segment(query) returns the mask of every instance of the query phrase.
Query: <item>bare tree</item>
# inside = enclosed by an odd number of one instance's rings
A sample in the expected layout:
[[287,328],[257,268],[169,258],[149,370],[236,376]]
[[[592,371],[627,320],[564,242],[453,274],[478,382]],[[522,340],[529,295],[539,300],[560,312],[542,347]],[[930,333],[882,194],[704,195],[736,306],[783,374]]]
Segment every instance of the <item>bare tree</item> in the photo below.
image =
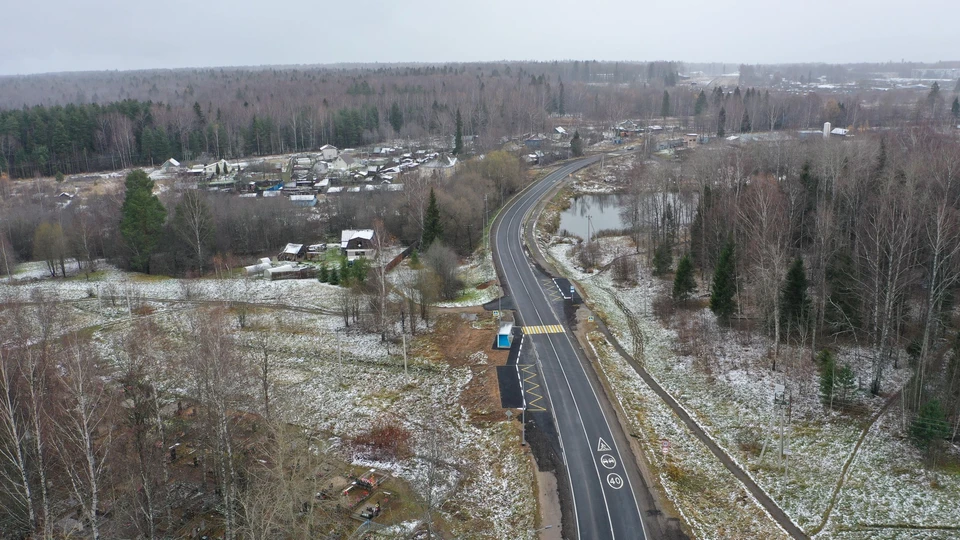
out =
[[787,250],[789,239],[789,226],[787,214],[787,202],[777,182],[770,178],[761,178],[751,184],[739,213],[746,240],[746,252],[752,263],[753,280],[757,285],[758,302],[765,321],[773,326],[775,346],[772,370],[776,371],[781,337],[780,318],[780,287],[787,268]]
[[112,442],[113,421],[110,417],[113,395],[100,371],[100,360],[91,346],[73,337],[63,355],[61,384],[63,388],[62,400],[56,417],[58,437],[56,448],[62,461],[74,495],[80,503],[91,529],[91,538],[98,540],[100,536],[100,502],[105,490],[104,479],[109,452]]
[[34,474],[28,467],[27,450],[29,431],[19,399],[17,386],[18,374],[14,355],[0,347],[0,435],[0,474],[0,485],[6,495],[5,499],[10,505],[8,509],[11,518],[19,521],[20,528],[24,534],[35,529],[37,522],[37,515],[34,507],[32,490],[29,478]]

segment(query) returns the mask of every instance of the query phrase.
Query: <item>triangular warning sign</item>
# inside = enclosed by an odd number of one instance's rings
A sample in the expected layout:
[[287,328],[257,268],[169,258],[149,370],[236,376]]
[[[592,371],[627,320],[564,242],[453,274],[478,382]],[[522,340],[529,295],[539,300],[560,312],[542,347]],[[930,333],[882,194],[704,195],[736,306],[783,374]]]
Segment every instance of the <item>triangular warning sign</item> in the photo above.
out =
[[597,451],[600,452],[604,452],[611,451],[611,449],[609,445],[601,438],[600,437],[598,444]]

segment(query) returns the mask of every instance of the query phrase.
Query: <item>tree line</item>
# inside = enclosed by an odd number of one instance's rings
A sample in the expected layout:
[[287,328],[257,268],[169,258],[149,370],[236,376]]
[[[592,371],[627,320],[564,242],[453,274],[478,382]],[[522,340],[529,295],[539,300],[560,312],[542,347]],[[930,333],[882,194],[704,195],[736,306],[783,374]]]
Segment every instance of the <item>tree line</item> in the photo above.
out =
[[[559,117],[578,123],[614,123],[630,117],[654,122],[671,117],[683,128],[718,134],[761,130],[818,128],[825,120],[844,127],[878,127],[930,121],[942,123],[951,117],[956,89],[945,88],[919,98],[916,91],[857,91],[856,95],[828,90],[798,94],[763,85],[728,88],[701,88],[681,84],[678,64],[667,62],[645,64],[566,62],[462,65],[431,68],[222,70],[192,70],[122,74],[76,74],[0,79],[0,87],[24,101],[0,106],[0,170],[17,177],[46,176],[159,164],[171,157],[181,160],[216,159],[314,150],[326,143],[348,147],[399,139],[437,138],[442,146],[452,147],[455,131],[472,136],[478,149],[494,148],[501,137],[549,130]],[[94,82],[121,89],[107,97],[56,93],[57,103],[47,103],[45,85],[96,86]]]

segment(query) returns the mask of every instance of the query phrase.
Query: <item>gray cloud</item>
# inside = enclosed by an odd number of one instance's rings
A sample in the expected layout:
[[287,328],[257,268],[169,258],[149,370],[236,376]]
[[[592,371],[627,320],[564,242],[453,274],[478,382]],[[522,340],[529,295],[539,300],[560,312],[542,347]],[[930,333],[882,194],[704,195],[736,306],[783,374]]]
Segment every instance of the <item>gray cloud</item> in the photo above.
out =
[[869,0],[720,1],[628,2],[610,0],[533,2],[518,0],[492,0],[479,2],[358,0],[353,2],[278,0],[270,2],[235,0],[141,2],[104,0],[91,5],[70,0],[23,1],[10,0],[0,10],[6,23],[0,35],[0,74],[88,70],[194,67],[205,66],[358,62],[414,62],[571,59],[716,61],[758,63],[800,62],[927,61],[957,59],[955,20],[960,19],[960,2],[917,0],[910,3]]

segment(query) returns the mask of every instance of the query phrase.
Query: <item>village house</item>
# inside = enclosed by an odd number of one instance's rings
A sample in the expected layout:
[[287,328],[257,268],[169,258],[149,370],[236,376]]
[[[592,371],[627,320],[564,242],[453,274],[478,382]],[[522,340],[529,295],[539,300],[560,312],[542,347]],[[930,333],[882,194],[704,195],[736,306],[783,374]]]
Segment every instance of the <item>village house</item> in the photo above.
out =
[[355,168],[360,165],[350,156],[346,155],[338,155],[329,162],[329,169],[340,171],[347,171]]
[[339,153],[338,148],[330,144],[326,144],[320,148],[321,156],[322,161],[330,161],[334,160],[338,157]]
[[180,162],[173,158],[169,158],[159,168],[162,172],[167,173],[174,173],[179,171],[181,167]]
[[229,172],[230,166],[228,162],[224,159],[220,159],[220,160],[203,166],[203,176],[208,178],[220,174],[225,174]]
[[300,244],[288,243],[282,252],[277,257],[278,261],[294,261],[301,260],[305,257],[307,249],[304,244]]
[[342,252],[347,258],[349,262],[362,258],[372,258],[376,252],[375,245],[375,232],[371,229],[365,229],[361,230],[343,230],[341,233],[341,240],[340,247]]
[[296,194],[289,197],[292,203],[296,206],[303,207],[307,207],[307,208],[316,206],[317,202],[316,196],[312,194]]

